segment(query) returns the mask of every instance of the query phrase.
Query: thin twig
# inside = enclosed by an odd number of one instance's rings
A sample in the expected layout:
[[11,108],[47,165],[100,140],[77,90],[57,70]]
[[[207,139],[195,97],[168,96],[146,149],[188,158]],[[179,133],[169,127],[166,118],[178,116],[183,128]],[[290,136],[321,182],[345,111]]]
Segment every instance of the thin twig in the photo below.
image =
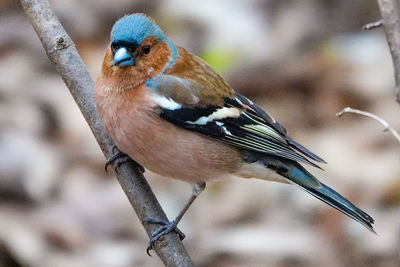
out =
[[378,3],[385,30],[386,35],[390,50],[392,56],[395,76],[395,84],[396,82],[395,90],[396,96],[396,100],[400,105],[400,0],[377,0]]
[[383,27],[383,21],[382,19],[375,22],[372,22],[367,24],[362,27],[362,30],[370,30],[381,27],[382,25]]
[[340,118],[346,113],[352,113],[362,115],[373,119],[377,121],[384,126],[384,130],[382,131],[387,131],[391,132],[398,142],[400,142],[400,137],[399,133],[390,126],[389,123],[380,117],[374,114],[369,112],[363,111],[357,109],[353,109],[349,107],[347,107],[340,111],[341,112],[336,113],[336,116]]
[[[63,28],[58,19],[52,11],[47,0],[20,0],[22,7],[40,39],[48,57],[64,81],[90,127],[100,147],[107,158],[112,154],[113,141],[106,135],[103,124],[100,119],[93,99],[94,83],[89,74],[72,41]],[[141,222],[149,218],[160,220],[167,220],[166,216],[139,168],[133,164],[128,163],[120,166],[117,176],[119,182]],[[166,266],[194,266],[181,241],[175,233],[170,233],[164,237],[163,241],[156,243],[154,249],[160,258]],[[156,225],[148,224],[143,224],[144,227],[149,237],[155,229]],[[142,252],[145,253],[145,245]]]

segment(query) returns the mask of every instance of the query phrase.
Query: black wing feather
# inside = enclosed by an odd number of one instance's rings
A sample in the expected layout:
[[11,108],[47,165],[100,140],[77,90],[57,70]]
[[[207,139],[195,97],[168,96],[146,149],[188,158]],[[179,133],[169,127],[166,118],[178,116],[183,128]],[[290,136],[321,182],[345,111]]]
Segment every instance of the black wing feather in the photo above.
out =
[[314,160],[318,162],[325,163],[327,162],[321,158],[314,153],[303,146],[287,135],[287,132],[285,128],[281,125],[273,118],[266,113],[266,112],[256,105],[248,100],[247,98],[242,95],[238,93],[236,93],[237,97],[243,102],[244,102],[254,110],[256,114],[257,115],[261,116],[267,124],[269,124],[277,131],[283,136],[284,136],[289,145],[294,148],[301,153]]
[[306,163],[319,168],[319,166],[310,161],[325,162],[325,161],[298,143],[288,136],[286,130],[279,123],[260,108],[242,95],[238,94],[235,99],[229,98],[225,99],[224,107],[231,108],[236,108],[241,111],[240,116],[227,117],[208,121],[206,124],[196,123],[197,120],[203,117],[207,117],[222,108],[221,106],[191,107],[181,108],[172,110],[163,108],[160,108],[160,117],[178,126],[216,139],[224,143],[239,147],[245,149],[277,156],[300,162]]

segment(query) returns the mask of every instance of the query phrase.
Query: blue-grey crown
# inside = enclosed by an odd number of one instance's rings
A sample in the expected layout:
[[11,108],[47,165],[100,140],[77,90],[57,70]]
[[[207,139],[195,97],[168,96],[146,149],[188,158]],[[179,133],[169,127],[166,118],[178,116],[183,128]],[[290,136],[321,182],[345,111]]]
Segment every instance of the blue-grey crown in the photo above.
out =
[[163,32],[158,26],[157,24],[153,22],[148,18],[144,15],[140,14],[135,14],[124,17],[115,23],[111,32],[111,36],[112,42],[128,42],[135,43],[139,45],[146,39],[150,36],[155,36],[159,40],[163,41],[167,41],[167,38]]
[[[120,44],[127,43],[136,44],[137,46],[141,45],[144,40],[151,36],[155,36],[158,40],[166,43],[171,51],[171,55],[169,60],[165,67],[162,70],[162,74],[163,73],[172,67],[176,61],[178,57],[178,51],[176,47],[173,43],[169,41],[163,32],[156,23],[152,22],[149,18],[144,15],[140,14],[135,14],[124,17],[115,23],[111,32],[111,38],[113,44],[119,43]],[[134,64],[131,62],[127,62],[128,64],[122,66],[129,66]]]

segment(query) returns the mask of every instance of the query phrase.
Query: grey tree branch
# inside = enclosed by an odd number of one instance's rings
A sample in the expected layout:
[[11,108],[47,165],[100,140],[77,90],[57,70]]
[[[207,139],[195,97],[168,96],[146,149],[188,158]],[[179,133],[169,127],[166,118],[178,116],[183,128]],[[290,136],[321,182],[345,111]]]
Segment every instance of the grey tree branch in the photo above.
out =
[[373,119],[377,121],[384,126],[384,130],[382,131],[388,131],[396,138],[399,143],[400,141],[400,136],[398,132],[389,125],[390,124],[380,117],[374,114],[369,112],[363,111],[357,109],[353,109],[349,107],[347,107],[340,111],[341,112],[336,113],[336,116],[340,118],[346,113],[352,113],[368,117]]
[[387,39],[392,57],[393,61],[395,76],[395,81],[396,85],[395,90],[396,96],[396,100],[400,105],[400,0],[377,0],[382,18],[386,34]]
[[[63,28],[58,19],[52,11],[47,0],[19,0],[27,16],[40,39],[48,57],[66,84],[92,131],[101,149],[107,158],[111,155],[114,144],[112,140],[106,135],[103,125],[100,119],[93,99],[94,87],[94,83],[89,74],[72,41]],[[139,168],[133,164],[123,164],[118,170],[117,178],[119,182],[141,222],[147,218],[151,218],[159,220],[167,220],[166,216]],[[154,249],[162,261],[167,266],[195,266],[190,258],[178,236],[174,233],[170,233],[164,237],[163,241],[157,242]],[[143,225],[149,237],[156,226],[151,224],[143,224]],[[145,253],[145,247],[142,252]]]

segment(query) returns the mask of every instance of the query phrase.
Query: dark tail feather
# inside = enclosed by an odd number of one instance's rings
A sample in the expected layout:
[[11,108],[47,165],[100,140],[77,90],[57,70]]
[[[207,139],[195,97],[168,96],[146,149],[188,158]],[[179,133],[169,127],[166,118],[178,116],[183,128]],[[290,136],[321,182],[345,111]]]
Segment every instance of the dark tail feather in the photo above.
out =
[[358,208],[349,201],[344,197],[331,188],[320,182],[311,174],[300,165],[296,164],[298,166],[292,166],[284,176],[287,177],[290,182],[299,186],[304,190],[319,199],[331,206],[342,212],[364,226],[369,230],[374,233],[376,233],[373,228],[374,219],[365,212]]
[[307,192],[324,202],[345,214],[361,224],[374,233],[376,233],[373,228],[374,219],[366,213],[354,205],[349,201],[334,190],[322,183],[297,162],[291,161],[286,159],[275,157],[271,157],[259,154],[252,153],[250,158],[248,155],[247,161],[250,163],[258,161],[266,167],[274,170],[279,174],[287,179],[287,181],[298,186]]
[[286,178],[287,181],[298,186],[307,192],[324,202],[345,214],[361,224],[374,233],[376,233],[373,228],[374,219],[366,213],[354,205],[349,201],[334,190],[322,183],[297,162],[275,156],[269,156],[264,154],[252,152],[244,155],[245,162],[250,163],[258,162],[266,167],[275,171],[280,175]]
[[324,202],[342,212],[364,226],[369,230],[374,233],[376,233],[372,225],[374,223],[374,219],[365,212],[355,206],[349,201],[338,193],[326,185],[321,183],[321,187],[316,189],[313,188],[301,187],[306,191]]

